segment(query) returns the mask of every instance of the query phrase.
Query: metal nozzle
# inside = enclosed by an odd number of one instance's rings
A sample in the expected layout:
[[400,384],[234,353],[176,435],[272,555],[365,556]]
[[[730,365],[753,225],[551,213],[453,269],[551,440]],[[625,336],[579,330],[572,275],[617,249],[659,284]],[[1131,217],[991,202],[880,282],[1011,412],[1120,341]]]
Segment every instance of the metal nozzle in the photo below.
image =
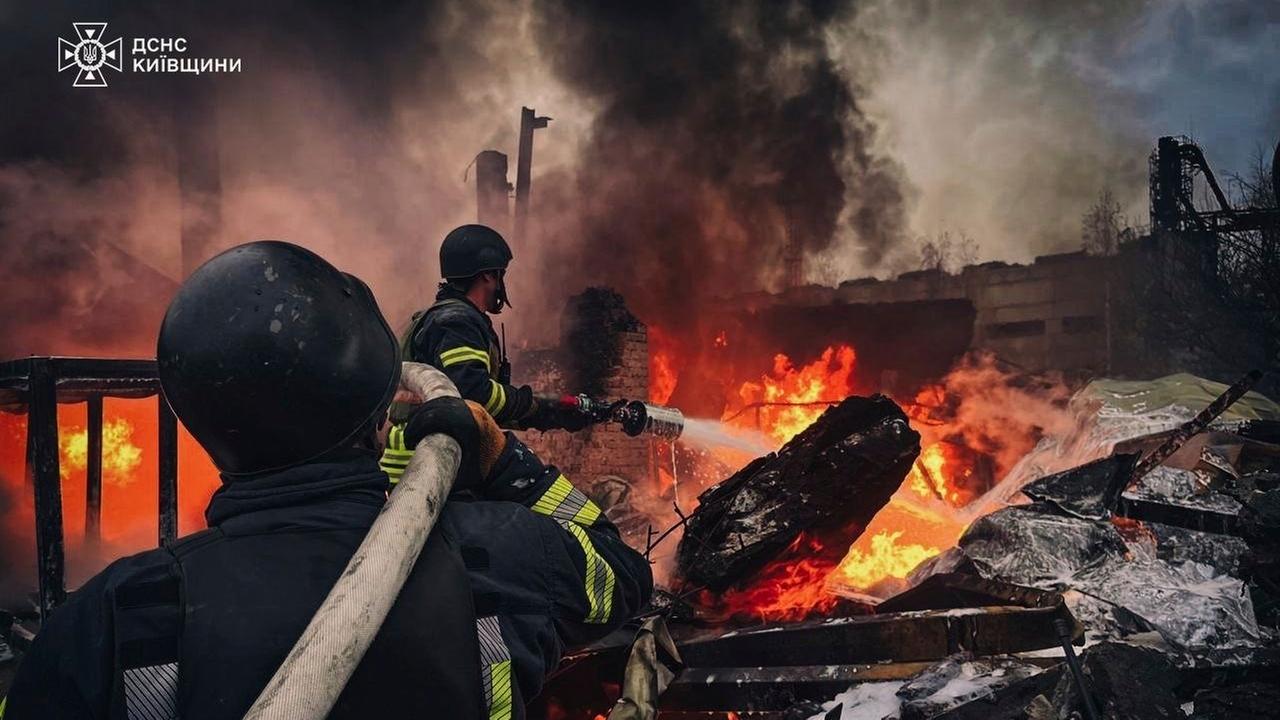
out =
[[684,428],[684,416],[678,409],[648,404],[641,401],[631,401],[616,410],[614,419],[621,424],[625,433],[633,437],[646,433],[667,439],[674,439],[680,436]]

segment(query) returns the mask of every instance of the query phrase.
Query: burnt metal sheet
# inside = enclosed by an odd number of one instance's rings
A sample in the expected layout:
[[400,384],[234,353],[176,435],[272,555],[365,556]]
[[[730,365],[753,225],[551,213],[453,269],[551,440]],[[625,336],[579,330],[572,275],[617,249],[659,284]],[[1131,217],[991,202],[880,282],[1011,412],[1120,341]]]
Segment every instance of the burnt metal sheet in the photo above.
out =
[[1017,506],[1002,509],[978,519],[965,532],[958,542],[958,547],[982,576],[1030,586],[1057,586],[1084,568],[1106,561],[1122,559],[1129,550],[1116,528],[1109,523],[1038,511],[1045,509],[1032,506]]
[[1068,470],[1043,477],[1022,488],[1021,492],[1034,500],[1045,502],[1062,512],[1080,518],[1098,520],[1106,519],[1132,475],[1138,459],[1138,454],[1116,454]]

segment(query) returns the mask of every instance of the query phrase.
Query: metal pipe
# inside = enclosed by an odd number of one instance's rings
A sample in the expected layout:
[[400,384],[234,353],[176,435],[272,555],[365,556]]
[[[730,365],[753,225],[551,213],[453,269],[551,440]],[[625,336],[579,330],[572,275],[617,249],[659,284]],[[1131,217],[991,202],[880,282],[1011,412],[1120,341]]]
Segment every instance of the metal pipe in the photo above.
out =
[[1100,716],[1073,648],[1072,643],[1074,633],[1071,625],[1066,619],[1056,618],[1053,623],[1064,651],[1066,661],[1071,674],[1082,697],[1088,720],[1099,720]]
[[[444,505],[461,461],[461,449],[454,439],[438,434],[426,437],[418,444],[407,468],[359,548],[285,660],[244,717],[248,720],[321,720],[327,716],[369,646],[398,595]],[[417,363],[404,363],[401,384],[409,393],[424,400],[445,396],[460,397],[455,385],[439,370]]]

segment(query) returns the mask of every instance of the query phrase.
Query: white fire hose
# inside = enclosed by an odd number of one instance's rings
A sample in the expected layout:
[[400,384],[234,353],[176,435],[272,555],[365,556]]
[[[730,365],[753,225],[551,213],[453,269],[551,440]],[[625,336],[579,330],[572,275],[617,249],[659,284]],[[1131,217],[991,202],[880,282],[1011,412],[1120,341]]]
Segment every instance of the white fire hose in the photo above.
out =
[[[328,715],[375,636],[403,586],[439,516],[457,475],[462,451],[455,440],[439,433],[424,438],[417,446],[406,469],[372,527],[290,653],[245,716],[245,720],[322,720]],[[460,397],[455,385],[442,373],[426,364],[404,362],[400,387],[420,401],[447,396]]]

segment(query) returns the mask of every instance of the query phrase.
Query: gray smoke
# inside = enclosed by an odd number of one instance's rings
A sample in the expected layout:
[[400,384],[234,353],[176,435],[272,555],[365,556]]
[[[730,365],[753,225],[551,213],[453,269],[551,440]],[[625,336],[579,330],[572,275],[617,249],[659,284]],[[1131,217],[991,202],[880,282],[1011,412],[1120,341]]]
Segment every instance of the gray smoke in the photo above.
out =
[[848,10],[842,2],[756,2],[727,4],[708,1],[607,4],[540,3],[538,36],[559,78],[598,109],[568,185],[539,191],[564,196],[552,209],[553,238],[560,241],[561,268],[619,289],[642,317],[669,327],[689,326],[690,310],[717,297],[781,285],[790,253],[813,257],[842,240],[862,265],[876,266],[905,232],[902,181],[893,161],[873,149],[875,128],[859,104],[857,86],[831,55],[827,36]]

